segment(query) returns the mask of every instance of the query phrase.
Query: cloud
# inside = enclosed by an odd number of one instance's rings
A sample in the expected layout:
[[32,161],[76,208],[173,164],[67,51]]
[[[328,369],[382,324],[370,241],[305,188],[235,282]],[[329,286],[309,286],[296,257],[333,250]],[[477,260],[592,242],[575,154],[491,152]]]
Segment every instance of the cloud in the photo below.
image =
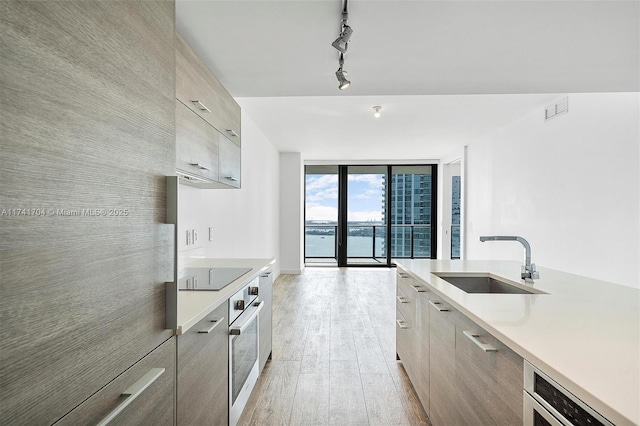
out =
[[382,188],[383,186],[383,176],[385,175],[379,174],[348,174],[348,180],[352,182],[363,182],[373,187]]
[[325,175],[307,175],[306,182],[306,191],[314,191],[321,190],[329,188],[337,188],[338,184],[338,174],[329,174]]
[[338,196],[338,188],[337,187],[333,188],[330,188],[322,190],[318,190],[314,192],[307,191],[307,196],[306,198],[307,202],[318,202],[322,200],[337,200]]
[[336,222],[338,217],[338,211],[337,207],[325,206],[313,203],[307,203],[306,208],[306,221],[329,221]]
[[382,200],[383,198],[382,188],[379,188],[375,189],[371,189],[367,190],[363,193],[357,194],[349,198],[364,199],[371,199]]

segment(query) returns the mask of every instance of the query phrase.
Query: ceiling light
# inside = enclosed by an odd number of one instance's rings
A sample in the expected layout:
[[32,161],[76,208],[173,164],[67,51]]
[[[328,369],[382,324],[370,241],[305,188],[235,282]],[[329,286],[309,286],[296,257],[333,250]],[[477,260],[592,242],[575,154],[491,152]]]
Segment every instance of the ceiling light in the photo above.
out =
[[346,53],[348,47],[348,43],[350,39],[353,32],[352,28],[347,25],[343,25],[343,29],[340,35],[331,45],[342,53]]
[[383,108],[380,106],[373,106],[374,113],[374,117],[377,118],[379,118],[381,114],[380,111]]
[[339,82],[339,90],[343,90],[349,87],[351,83],[350,81],[346,79],[346,76],[347,72],[343,70],[344,60],[344,56],[341,52],[339,59],[339,69],[335,72],[336,76]]
[[341,66],[336,72],[336,76],[339,82],[339,90],[343,90],[349,87],[351,83],[350,81],[346,79],[346,76],[347,72],[342,70]]

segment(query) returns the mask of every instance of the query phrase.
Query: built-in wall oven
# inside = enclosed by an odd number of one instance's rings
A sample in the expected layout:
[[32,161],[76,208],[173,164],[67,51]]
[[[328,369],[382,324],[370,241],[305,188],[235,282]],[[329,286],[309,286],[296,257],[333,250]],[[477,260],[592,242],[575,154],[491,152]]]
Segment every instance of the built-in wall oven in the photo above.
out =
[[599,414],[548,376],[526,361],[524,363],[523,422],[524,426],[571,426],[575,425],[586,426],[612,426],[614,425]]
[[259,299],[259,280],[257,277],[229,299],[229,424],[232,426],[236,425],[257,380],[259,375],[259,314],[265,302]]

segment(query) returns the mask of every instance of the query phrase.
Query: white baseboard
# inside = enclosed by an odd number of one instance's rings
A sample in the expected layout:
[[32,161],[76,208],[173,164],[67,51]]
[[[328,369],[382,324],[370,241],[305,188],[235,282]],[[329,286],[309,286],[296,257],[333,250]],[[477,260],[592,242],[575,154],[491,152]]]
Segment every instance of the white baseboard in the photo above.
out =
[[300,275],[302,272],[302,270],[298,269],[296,270],[280,270],[280,274],[278,275],[285,274]]

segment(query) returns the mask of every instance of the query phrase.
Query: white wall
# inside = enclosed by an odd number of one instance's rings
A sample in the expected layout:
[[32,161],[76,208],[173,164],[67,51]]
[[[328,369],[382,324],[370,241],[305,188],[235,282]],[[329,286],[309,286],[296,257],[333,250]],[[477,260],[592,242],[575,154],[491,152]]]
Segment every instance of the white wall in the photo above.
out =
[[302,157],[300,153],[280,153],[280,189],[281,193],[280,202],[280,239],[281,243],[280,256],[282,273],[300,274],[304,267],[303,251],[304,237],[304,212],[303,208],[304,192],[304,166]]
[[640,136],[639,132],[640,96],[637,92],[612,94],[569,94],[569,112],[547,121],[543,121],[545,105],[501,131],[489,140],[472,144],[466,150],[466,254],[469,259],[507,259],[522,260],[524,251],[518,242],[478,242],[479,235],[521,235],[531,243],[533,261],[539,265],[634,287],[640,287],[640,207]]
[[[242,170],[241,189],[215,189],[205,190],[181,185],[179,193],[179,221],[178,242],[181,253],[203,254],[216,258],[276,258],[274,269],[274,276],[279,275],[280,217],[280,161],[279,152],[243,110],[242,115]],[[194,229],[199,233],[197,245],[186,247],[184,235],[187,229]],[[213,227],[213,242],[208,241],[208,227]]]

